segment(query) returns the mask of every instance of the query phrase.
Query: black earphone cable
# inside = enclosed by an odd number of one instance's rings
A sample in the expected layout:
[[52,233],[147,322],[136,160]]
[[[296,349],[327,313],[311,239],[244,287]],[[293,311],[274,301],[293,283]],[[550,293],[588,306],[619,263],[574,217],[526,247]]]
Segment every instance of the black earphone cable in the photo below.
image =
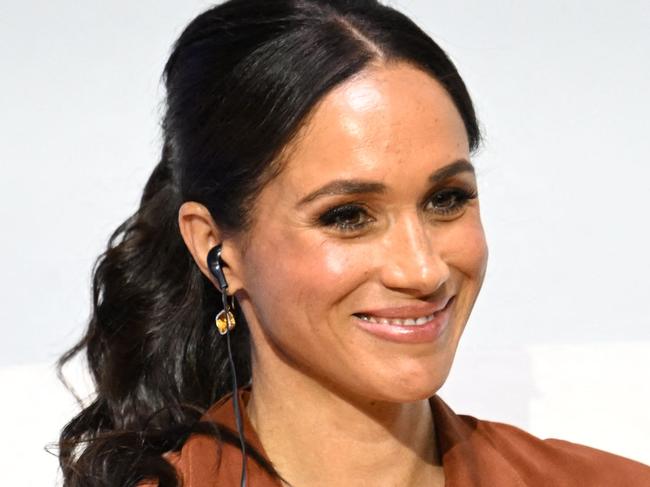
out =
[[247,456],[246,447],[243,429],[243,423],[242,414],[240,406],[236,370],[232,354],[230,338],[230,314],[226,295],[224,292],[222,295],[223,306],[226,313],[226,319],[228,323],[228,330],[226,334],[226,339],[228,355],[228,359],[230,367],[232,379],[233,397],[233,405],[237,429],[239,437],[242,455],[242,467],[240,481],[240,487],[246,487],[247,481]]

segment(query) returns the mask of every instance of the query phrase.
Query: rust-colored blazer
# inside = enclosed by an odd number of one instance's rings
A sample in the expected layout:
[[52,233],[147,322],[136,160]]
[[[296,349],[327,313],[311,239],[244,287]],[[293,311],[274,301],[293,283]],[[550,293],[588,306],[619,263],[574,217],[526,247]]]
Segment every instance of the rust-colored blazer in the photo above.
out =
[[[437,394],[430,399],[438,444],[442,457],[446,487],[650,487],[650,466],[604,451],[558,439],[540,439],[516,427],[507,424],[477,419],[467,415],[458,415]],[[218,445],[215,439],[194,434],[185,443],[180,452],[165,454],[166,458],[174,464],[185,487],[236,487],[240,486],[241,454],[238,447],[225,443]],[[204,416],[237,434],[231,397],[226,397],[212,406]],[[281,487],[281,483],[270,476],[248,455],[248,487]],[[248,442],[267,458],[260,442],[242,408],[245,435]],[[245,404],[249,396],[249,389],[240,389],[241,405]],[[154,487],[157,483],[145,483],[140,487]]]

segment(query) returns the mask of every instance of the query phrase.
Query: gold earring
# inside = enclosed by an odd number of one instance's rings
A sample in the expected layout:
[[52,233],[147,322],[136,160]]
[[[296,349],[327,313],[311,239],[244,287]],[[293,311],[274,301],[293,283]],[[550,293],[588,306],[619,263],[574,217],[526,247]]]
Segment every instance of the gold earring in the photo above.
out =
[[235,327],[235,321],[234,314],[230,311],[235,309],[235,301],[233,296],[232,301],[232,306],[229,306],[228,300],[226,295],[224,292],[222,295],[222,300],[224,309],[217,314],[215,318],[215,323],[218,330],[221,335],[224,335]]

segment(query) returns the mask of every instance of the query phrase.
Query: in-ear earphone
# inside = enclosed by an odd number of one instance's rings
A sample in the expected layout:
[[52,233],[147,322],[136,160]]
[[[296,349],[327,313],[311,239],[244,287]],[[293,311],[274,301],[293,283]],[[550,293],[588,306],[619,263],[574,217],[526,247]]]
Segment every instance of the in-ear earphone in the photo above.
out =
[[223,263],[221,258],[222,244],[218,244],[218,245],[214,247],[208,252],[207,261],[208,266],[212,274],[217,280],[221,291],[225,293],[227,291],[228,285],[225,275],[223,271]]
[[228,284],[223,270],[224,266],[224,262],[221,258],[222,244],[218,244],[209,251],[207,257],[207,264],[210,271],[217,281],[222,297],[223,309],[216,315],[215,322],[217,327],[221,335],[225,335],[226,339],[229,365],[230,365],[233,394],[233,406],[242,455],[242,467],[240,481],[240,487],[246,487],[247,479],[247,458],[246,445],[243,430],[243,421],[239,399],[239,395],[236,370],[232,354],[230,339],[231,332],[235,325],[235,320],[230,308],[228,301]]

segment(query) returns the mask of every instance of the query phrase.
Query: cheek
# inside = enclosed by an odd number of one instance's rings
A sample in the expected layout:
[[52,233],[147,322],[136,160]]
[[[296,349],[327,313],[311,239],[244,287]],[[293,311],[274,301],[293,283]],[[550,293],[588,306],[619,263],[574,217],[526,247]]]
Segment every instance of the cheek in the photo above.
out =
[[488,256],[488,249],[485,235],[478,215],[477,218],[465,221],[463,225],[458,225],[449,232],[447,244],[448,253],[445,258],[449,265],[455,269],[458,274],[457,286],[458,296],[454,314],[458,325],[454,330],[455,337],[453,342],[458,343],[482,287],[486,271]]
[[320,327],[329,313],[337,311],[336,305],[353,289],[366,278],[365,268],[360,267],[363,261],[353,246],[343,246],[320,236],[316,237],[313,233],[306,231],[301,233],[278,232],[258,240],[266,243],[258,248],[251,250],[246,260],[247,288],[256,309],[256,313],[261,325],[272,332],[279,326],[286,330],[285,322],[291,321],[293,334],[301,328],[310,327],[310,333],[321,333]]
[[482,282],[486,271],[488,256],[488,249],[484,231],[478,214],[475,218],[465,220],[463,224],[451,227],[449,232],[446,237],[445,246],[446,261],[451,265],[458,269],[465,277],[478,282],[479,286]]

